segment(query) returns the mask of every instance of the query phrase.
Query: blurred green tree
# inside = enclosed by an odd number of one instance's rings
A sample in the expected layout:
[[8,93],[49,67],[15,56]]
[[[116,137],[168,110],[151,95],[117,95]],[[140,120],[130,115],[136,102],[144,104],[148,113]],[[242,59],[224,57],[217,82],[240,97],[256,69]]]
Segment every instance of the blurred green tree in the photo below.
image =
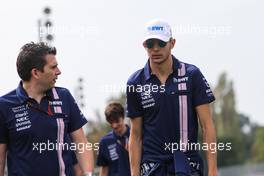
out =
[[256,127],[255,133],[254,136],[254,142],[252,148],[252,155],[253,161],[258,162],[263,162],[264,160],[264,127]]
[[230,143],[232,148],[231,150],[218,151],[218,163],[219,167],[230,165],[241,164],[245,162],[249,153],[245,151],[247,150],[249,141],[248,134],[242,130],[247,126],[249,126],[250,122],[248,117],[242,114],[237,112],[236,107],[236,102],[235,91],[233,87],[233,82],[227,79],[227,75],[224,71],[219,77],[218,82],[214,89],[214,94],[217,100],[212,104],[213,110],[213,114],[217,135],[217,141],[225,144]]

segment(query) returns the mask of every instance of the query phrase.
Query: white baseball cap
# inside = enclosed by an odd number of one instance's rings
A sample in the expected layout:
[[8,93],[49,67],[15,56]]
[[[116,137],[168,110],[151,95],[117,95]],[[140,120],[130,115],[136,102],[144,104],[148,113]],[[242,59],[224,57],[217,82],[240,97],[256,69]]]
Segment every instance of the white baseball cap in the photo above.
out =
[[168,42],[172,36],[171,28],[168,23],[162,20],[158,19],[154,19],[146,23],[146,27],[145,28],[146,32],[144,40],[145,41],[149,39],[159,39],[165,42]]

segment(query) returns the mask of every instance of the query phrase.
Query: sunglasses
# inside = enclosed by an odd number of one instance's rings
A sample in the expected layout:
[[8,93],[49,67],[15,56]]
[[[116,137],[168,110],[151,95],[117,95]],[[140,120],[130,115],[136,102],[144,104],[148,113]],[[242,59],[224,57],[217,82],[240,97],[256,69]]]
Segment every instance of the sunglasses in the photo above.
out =
[[149,39],[147,40],[146,41],[146,46],[148,49],[152,49],[154,46],[157,41],[158,46],[161,48],[165,47],[167,44],[168,43],[158,39]]

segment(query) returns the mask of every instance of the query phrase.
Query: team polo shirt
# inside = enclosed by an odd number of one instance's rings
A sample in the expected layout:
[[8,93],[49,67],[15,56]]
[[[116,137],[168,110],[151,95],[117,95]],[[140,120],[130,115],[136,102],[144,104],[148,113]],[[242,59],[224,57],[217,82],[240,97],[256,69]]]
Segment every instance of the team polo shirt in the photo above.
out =
[[8,176],[70,176],[74,175],[72,168],[73,161],[72,150],[74,146],[70,145],[70,134],[81,127],[88,122],[81,112],[72,96],[68,90],[64,88],[55,87],[48,91],[39,104],[33,99],[28,96],[20,82],[18,88],[5,95],[0,98],[0,143],[7,144],[7,154]]
[[173,73],[171,73],[166,81],[165,85],[162,85],[156,75],[151,74],[150,66],[148,61],[143,69],[141,69],[131,75],[127,83],[127,116],[130,118],[143,117],[142,162],[161,162],[173,157],[172,151],[168,148],[173,149],[171,144],[175,143],[180,144],[180,142],[185,144],[197,142],[198,128],[198,120],[195,107],[204,104],[214,101],[214,96],[206,80],[200,71],[196,66],[182,62],[172,56],[173,62]]
[[100,140],[98,155],[97,160],[97,165],[100,166],[108,166],[109,170],[108,176],[130,176],[129,156],[128,155],[128,142],[130,130],[128,126],[127,125],[127,130],[125,134],[121,137],[117,135],[113,132],[113,130],[110,132]]

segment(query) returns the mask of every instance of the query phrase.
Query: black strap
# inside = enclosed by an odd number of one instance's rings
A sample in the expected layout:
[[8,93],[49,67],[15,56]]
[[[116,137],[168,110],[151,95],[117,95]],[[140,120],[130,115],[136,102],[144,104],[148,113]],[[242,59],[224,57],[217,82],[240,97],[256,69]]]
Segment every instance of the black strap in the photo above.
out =
[[50,104],[48,104],[48,110],[45,110],[39,107],[34,105],[32,102],[28,101],[27,102],[28,107],[29,107],[36,110],[49,116],[52,116],[53,114],[51,110]]

